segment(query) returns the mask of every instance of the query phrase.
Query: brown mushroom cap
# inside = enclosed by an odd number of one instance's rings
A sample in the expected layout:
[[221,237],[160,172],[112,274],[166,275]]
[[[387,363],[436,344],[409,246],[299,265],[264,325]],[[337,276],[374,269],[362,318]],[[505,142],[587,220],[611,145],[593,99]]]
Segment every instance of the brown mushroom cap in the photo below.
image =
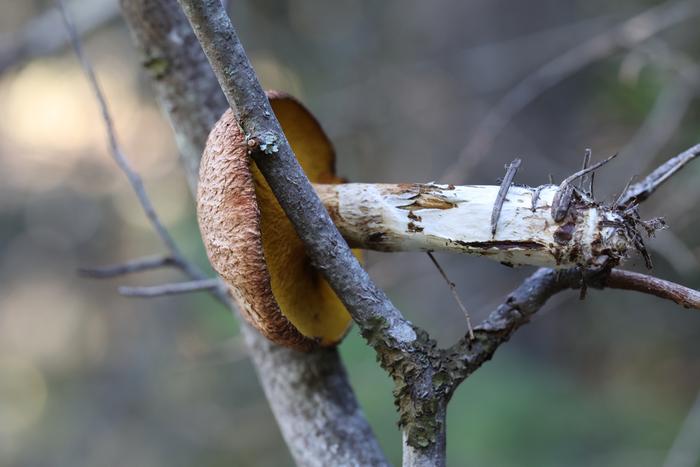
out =
[[[198,195],[198,220],[207,252],[212,265],[228,284],[246,319],[264,335],[274,342],[301,350],[310,350],[318,346],[331,346],[343,339],[352,321],[347,311],[320,273],[312,266],[302,243],[262,175],[247,154],[246,139],[232,112],[227,110],[211,131],[201,162]],[[282,93],[268,92],[271,105],[300,164],[312,183],[341,183],[334,173],[334,149],[317,121],[305,107],[295,99]]]

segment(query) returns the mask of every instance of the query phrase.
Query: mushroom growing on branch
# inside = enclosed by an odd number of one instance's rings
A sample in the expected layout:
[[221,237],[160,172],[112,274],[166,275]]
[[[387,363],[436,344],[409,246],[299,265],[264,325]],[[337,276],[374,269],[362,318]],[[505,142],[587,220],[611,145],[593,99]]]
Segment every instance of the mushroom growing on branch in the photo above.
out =
[[[366,184],[344,183],[334,174],[334,153],[331,143],[311,113],[295,98],[271,91],[268,95],[272,107],[298,160],[341,233],[352,247],[384,251],[444,251],[482,255],[510,265],[533,265],[560,268],[576,266],[613,266],[624,258],[635,238],[626,215],[619,208],[602,206],[578,191],[572,193],[554,220],[552,212],[560,187],[547,185],[535,188],[508,186],[504,197],[499,197],[499,186],[480,185],[460,186],[433,184]],[[261,150],[273,157],[277,148],[271,142],[248,140],[230,109],[220,119],[211,132],[201,161],[198,197],[198,221],[211,264],[228,284],[246,319],[264,335],[277,343],[303,350],[333,345],[343,338],[351,322],[350,316],[323,277],[311,264],[293,227],[249,155],[251,150]],[[497,198],[501,203],[492,229],[492,215]]]

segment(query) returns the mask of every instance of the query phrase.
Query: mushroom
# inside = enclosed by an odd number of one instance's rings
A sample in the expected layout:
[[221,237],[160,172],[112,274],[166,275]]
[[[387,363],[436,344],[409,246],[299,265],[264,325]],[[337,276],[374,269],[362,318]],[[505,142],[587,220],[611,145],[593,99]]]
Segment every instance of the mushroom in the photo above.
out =
[[[334,174],[334,149],[318,122],[300,102],[286,94],[269,92],[270,103],[297,158],[343,236],[352,247],[385,251],[446,251],[482,255],[510,265],[526,264],[555,267],[615,264],[623,258],[632,242],[624,220],[618,211],[579,197],[574,199],[564,217],[558,222],[553,219],[551,209],[557,190],[553,184],[535,188],[513,186],[508,189],[494,234],[490,220],[500,186],[479,185],[459,186],[434,184],[346,184]],[[344,337],[351,323],[349,314],[321,274],[310,263],[303,245],[262,175],[249,157],[247,140],[232,111],[227,110],[211,131],[201,162],[198,195],[198,221],[211,264],[227,283],[245,318],[265,336],[277,343],[301,350],[334,345]]]
[[[343,338],[351,323],[350,315],[321,274],[312,266],[302,243],[262,175],[249,157],[246,139],[230,108],[223,115],[211,131],[201,161],[197,206],[200,229],[211,264],[227,283],[245,318],[266,337],[277,343],[300,350],[310,350],[318,346],[332,346]],[[316,120],[296,99],[282,93],[268,92],[268,98],[292,148],[307,176],[313,183],[340,183],[341,179],[335,176],[334,148]]]

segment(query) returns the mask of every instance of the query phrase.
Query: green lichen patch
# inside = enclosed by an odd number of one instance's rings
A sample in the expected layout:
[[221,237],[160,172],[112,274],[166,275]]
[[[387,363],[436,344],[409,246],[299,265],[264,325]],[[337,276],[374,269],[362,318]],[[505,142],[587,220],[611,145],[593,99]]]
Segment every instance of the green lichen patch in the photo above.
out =
[[151,57],[145,61],[143,65],[152,75],[156,80],[162,79],[167,73],[170,67],[170,63],[166,58],[160,57]]

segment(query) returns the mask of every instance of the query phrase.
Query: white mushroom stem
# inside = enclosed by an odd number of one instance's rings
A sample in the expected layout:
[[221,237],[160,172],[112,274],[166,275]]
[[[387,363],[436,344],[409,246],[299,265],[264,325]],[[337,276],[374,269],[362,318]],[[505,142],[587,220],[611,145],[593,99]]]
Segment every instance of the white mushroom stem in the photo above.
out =
[[531,265],[563,268],[578,265],[601,264],[607,260],[620,261],[631,244],[620,225],[624,223],[619,215],[606,208],[583,202],[574,203],[565,219],[558,223],[551,217],[551,206],[557,187],[550,185],[534,188],[513,186],[509,189],[498,220],[496,234],[492,236],[491,217],[499,186],[474,185],[462,186],[427,184],[349,184],[314,186],[341,233],[352,247],[382,251],[442,251],[482,255],[510,265]]

